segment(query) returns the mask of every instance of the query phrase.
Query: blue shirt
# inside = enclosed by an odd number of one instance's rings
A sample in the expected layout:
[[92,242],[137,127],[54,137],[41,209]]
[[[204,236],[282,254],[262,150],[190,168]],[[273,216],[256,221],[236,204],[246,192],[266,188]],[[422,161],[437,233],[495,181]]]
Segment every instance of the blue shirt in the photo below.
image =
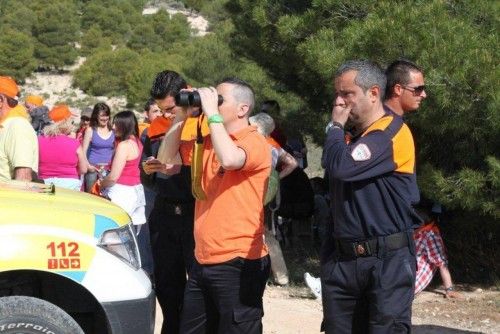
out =
[[323,152],[322,163],[329,176],[332,201],[332,215],[335,221],[333,234],[334,238],[350,240],[361,240],[395,233],[410,230],[420,223],[420,219],[414,210],[412,204],[416,204],[419,200],[419,194],[416,182],[415,167],[415,149],[412,135],[408,127],[401,118],[387,113],[362,133],[346,143],[343,130],[334,127],[329,130]]

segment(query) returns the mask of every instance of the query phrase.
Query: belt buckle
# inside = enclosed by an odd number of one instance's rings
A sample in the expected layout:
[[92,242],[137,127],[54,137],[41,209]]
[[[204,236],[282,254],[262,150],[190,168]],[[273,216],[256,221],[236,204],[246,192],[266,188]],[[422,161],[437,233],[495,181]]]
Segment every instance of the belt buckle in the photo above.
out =
[[180,205],[175,205],[174,211],[176,215],[182,215],[182,209]]
[[366,241],[362,241],[364,242],[355,242],[352,244],[354,253],[356,256],[357,257],[364,257],[371,256],[372,254],[370,246],[368,242]]

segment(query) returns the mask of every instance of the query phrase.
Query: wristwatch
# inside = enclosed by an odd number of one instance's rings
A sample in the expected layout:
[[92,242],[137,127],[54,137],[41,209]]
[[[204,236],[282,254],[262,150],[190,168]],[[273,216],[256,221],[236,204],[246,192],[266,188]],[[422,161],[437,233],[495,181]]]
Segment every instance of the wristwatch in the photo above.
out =
[[344,130],[344,128],[342,124],[338,122],[332,121],[330,122],[329,122],[325,129],[325,133],[327,134],[329,130],[333,127],[336,127],[342,129],[340,130]]

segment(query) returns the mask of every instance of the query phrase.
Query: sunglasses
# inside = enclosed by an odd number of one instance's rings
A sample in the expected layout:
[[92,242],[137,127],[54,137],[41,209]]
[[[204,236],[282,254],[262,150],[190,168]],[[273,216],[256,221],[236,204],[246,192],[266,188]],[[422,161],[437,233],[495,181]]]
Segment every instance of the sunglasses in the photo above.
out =
[[426,87],[425,85],[415,86],[417,87],[404,86],[403,84],[402,88],[412,92],[414,96],[420,96],[424,91]]

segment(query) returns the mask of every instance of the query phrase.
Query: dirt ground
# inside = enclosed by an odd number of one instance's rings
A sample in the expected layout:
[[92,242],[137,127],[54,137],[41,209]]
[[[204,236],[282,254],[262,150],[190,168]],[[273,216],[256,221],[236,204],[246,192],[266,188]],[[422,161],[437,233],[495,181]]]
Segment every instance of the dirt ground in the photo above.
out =
[[[441,290],[424,291],[416,297],[413,306],[413,333],[422,334],[500,333],[500,292],[496,289],[485,289],[466,287],[459,287],[465,299],[461,301],[444,299]],[[320,301],[314,300],[305,287],[284,288],[275,286],[267,286],[264,299],[265,316],[263,320],[265,334],[314,334],[319,332],[322,315],[322,306]],[[158,304],[157,317],[155,334],[160,334],[161,314]]]

